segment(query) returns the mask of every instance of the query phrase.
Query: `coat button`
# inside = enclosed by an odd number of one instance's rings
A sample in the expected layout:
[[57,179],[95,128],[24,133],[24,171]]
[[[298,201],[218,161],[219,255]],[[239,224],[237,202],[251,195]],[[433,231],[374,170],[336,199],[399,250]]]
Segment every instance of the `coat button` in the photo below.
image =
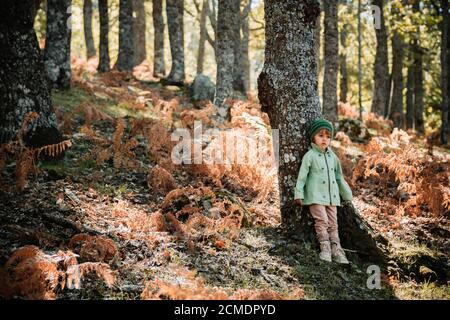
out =
[[335,182],[336,181],[332,181],[333,185]]
[[325,194],[324,196],[323,194],[323,198],[326,198]]
[[322,169],[323,170],[324,170],[323,166]]
[[336,195],[333,195],[334,198],[336,198]]
[[325,182],[327,181],[323,181],[323,184],[327,183]]

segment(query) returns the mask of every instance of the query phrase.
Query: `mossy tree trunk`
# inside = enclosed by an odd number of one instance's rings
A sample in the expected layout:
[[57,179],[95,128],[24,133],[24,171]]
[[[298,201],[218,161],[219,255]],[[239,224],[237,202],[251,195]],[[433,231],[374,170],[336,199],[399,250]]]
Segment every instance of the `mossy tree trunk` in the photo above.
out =
[[214,104],[219,108],[219,114],[222,119],[228,117],[228,106],[224,103],[225,100],[233,97],[233,86],[235,75],[235,68],[239,58],[240,46],[235,45],[240,41],[240,0],[219,0],[217,25],[216,42],[217,78],[216,76],[216,92],[214,100]]
[[70,57],[71,47],[71,0],[47,0],[47,17],[46,42],[44,52],[44,58],[48,76],[54,88],[61,89],[66,89],[70,87],[71,71]]
[[0,124],[0,143],[4,143],[14,139],[20,129],[25,116],[30,112],[37,112],[39,116],[30,124],[28,133],[25,137],[25,142],[35,147],[61,142],[62,137],[57,128],[56,119],[51,100],[50,88],[43,59],[33,26],[35,10],[35,6],[39,2],[32,0],[8,0],[1,3],[0,10],[0,57]]

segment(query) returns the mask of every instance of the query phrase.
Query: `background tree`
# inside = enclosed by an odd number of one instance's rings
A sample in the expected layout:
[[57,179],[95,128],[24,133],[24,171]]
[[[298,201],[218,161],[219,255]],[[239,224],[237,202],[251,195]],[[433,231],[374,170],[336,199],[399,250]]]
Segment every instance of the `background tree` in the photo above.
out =
[[[413,42],[414,68],[414,125],[416,131],[422,134],[424,133],[424,122],[423,118],[424,108],[423,65],[423,49],[421,46],[421,37],[420,24],[415,27],[416,30],[414,36]],[[414,0],[413,8],[413,12],[417,14],[420,12],[420,0]]]
[[[394,125],[399,128],[404,128],[403,96],[404,80],[403,76],[404,56],[404,48],[405,46],[404,37],[399,25],[398,24],[393,27],[392,46],[392,70],[393,88],[390,106],[389,118],[393,121]],[[396,20],[400,21],[404,18],[402,5],[399,1],[392,4],[392,13]]]
[[338,1],[324,1],[325,22],[325,26],[324,30],[325,34],[324,49],[324,61],[325,68],[323,84],[323,113],[325,117],[336,125],[338,119],[337,104],[337,82],[339,63],[339,44],[338,21]]
[[19,130],[26,115],[33,111],[38,113],[38,118],[31,122],[29,130],[25,140],[29,145],[37,147],[50,144],[58,143],[63,139],[58,131],[50,93],[50,87],[46,77],[45,65],[39,48],[37,38],[33,26],[35,11],[38,2],[33,0],[24,1],[8,0],[1,3],[0,10],[0,45],[2,49],[0,53],[0,98],[2,102],[0,106],[0,143],[4,143],[14,139]]
[[372,106],[372,112],[385,116],[389,94],[389,72],[387,42],[388,39],[384,15],[384,0],[373,0],[373,5],[380,7],[380,29],[375,26],[376,38],[377,40],[376,55],[374,67],[374,84]]
[[[340,81],[339,100],[342,102],[347,103],[348,89],[348,80],[347,57],[347,39],[349,31],[350,26],[346,19],[346,21],[343,25],[342,29],[340,33],[340,43],[342,48],[339,52],[339,59]],[[340,2],[347,7],[346,11],[348,11],[347,13],[351,14],[351,5],[346,2],[348,1],[344,0]]]
[[83,5],[83,10],[84,32],[86,47],[86,54],[88,60],[96,55],[96,51],[94,41],[92,27],[92,0],[84,0]]
[[98,72],[106,72],[110,70],[109,42],[109,25],[108,4],[108,0],[99,0],[98,5],[99,9],[100,27],[99,55],[99,59]]
[[238,51],[236,43],[238,42],[237,37],[240,37],[240,0],[219,0],[218,5],[217,35],[216,42],[217,75],[216,80],[216,92],[214,100],[214,104],[219,108],[221,117],[225,118],[228,113],[227,108],[224,104],[225,99],[233,97],[233,84],[236,61],[240,58],[237,55]]
[[134,61],[135,65],[139,65],[145,60],[147,55],[146,46],[146,11],[145,7],[144,0],[133,0],[133,20],[134,42],[135,47],[134,54],[135,54]]
[[133,0],[120,0],[119,25],[119,53],[117,62],[116,67],[117,65],[118,70],[124,70],[131,71],[135,65],[134,58],[134,37],[133,14]]
[[185,77],[184,41],[184,26],[183,22],[184,2],[183,0],[166,0],[166,8],[168,24],[170,45],[171,51],[172,63],[171,70],[168,76],[164,81],[168,83],[179,84],[183,84]]
[[250,91],[250,63],[249,52],[250,30],[249,23],[250,17],[250,13],[253,0],[248,0],[247,4],[245,5],[241,15],[241,28],[242,32],[241,47],[241,64],[245,93]]
[[209,5],[208,0],[203,0],[202,7],[201,6],[200,25],[200,33],[197,60],[197,74],[202,74],[203,72],[203,68],[205,57],[205,48],[206,36],[207,32],[206,25],[209,8]]
[[448,126],[449,116],[448,112],[449,106],[449,94],[448,85],[449,61],[447,46],[449,41],[448,37],[449,25],[449,7],[448,0],[442,0],[442,16],[441,31],[442,35],[441,46],[441,79],[442,101],[442,106],[441,110],[442,114],[441,119],[442,123],[441,128],[441,144],[448,144]]
[[70,87],[71,69],[70,61],[71,43],[71,0],[47,0],[47,21],[46,38],[44,54],[45,63],[48,76],[54,88],[62,89],[66,89]]
[[153,0],[153,9],[152,13],[154,29],[154,59],[153,63],[154,67],[153,76],[158,77],[164,76],[165,72],[164,49],[164,35],[165,25],[163,15],[163,0]]

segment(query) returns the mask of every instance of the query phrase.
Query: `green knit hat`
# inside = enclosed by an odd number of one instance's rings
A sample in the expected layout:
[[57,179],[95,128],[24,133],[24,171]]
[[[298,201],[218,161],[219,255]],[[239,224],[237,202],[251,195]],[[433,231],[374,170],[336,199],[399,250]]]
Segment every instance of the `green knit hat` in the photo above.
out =
[[334,131],[332,123],[324,119],[316,119],[311,125],[308,132],[309,132],[309,138],[312,143],[313,139],[313,138],[316,133],[321,129],[325,129],[329,131],[332,139]]

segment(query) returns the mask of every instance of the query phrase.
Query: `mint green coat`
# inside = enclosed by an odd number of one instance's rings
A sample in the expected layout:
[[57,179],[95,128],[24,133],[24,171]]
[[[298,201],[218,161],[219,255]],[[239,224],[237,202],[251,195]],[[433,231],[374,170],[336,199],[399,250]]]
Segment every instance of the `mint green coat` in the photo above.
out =
[[311,143],[312,148],[303,157],[295,189],[295,199],[302,199],[304,205],[316,204],[336,206],[340,206],[340,195],[343,200],[352,200],[352,192],[348,184],[345,180],[342,171],[340,160],[329,146],[325,152],[320,149],[315,143]]

